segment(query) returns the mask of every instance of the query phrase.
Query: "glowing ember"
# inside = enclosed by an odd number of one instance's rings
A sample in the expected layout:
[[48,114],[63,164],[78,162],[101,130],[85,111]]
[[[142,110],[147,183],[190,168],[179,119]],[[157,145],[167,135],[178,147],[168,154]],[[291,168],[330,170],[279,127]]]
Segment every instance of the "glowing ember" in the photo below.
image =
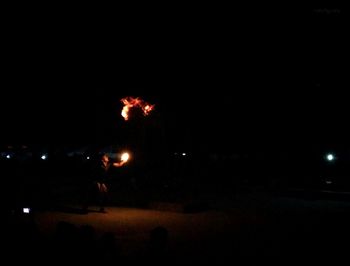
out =
[[131,158],[130,157],[129,153],[125,152],[121,154],[121,158],[120,162],[115,162],[114,161],[113,166],[118,167],[122,167],[125,163],[126,165],[127,161]]
[[126,152],[122,154],[121,157],[121,161],[123,162],[127,162],[129,160],[130,156],[127,152]]
[[146,116],[154,109],[154,105],[152,105],[137,97],[137,98],[130,97],[126,97],[126,98],[121,99],[121,101],[124,105],[121,113],[122,117],[127,121],[129,118],[129,113],[131,108],[140,108],[142,111],[144,116]]

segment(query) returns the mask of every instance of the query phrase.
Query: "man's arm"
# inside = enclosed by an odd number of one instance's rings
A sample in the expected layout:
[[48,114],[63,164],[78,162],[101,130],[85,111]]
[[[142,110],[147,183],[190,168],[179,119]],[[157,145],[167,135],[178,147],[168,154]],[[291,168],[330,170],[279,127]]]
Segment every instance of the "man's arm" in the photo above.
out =
[[125,161],[120,161],[122,162],[114,162],[113,165],[115,167],[120,167],[124,165],[125,163]]

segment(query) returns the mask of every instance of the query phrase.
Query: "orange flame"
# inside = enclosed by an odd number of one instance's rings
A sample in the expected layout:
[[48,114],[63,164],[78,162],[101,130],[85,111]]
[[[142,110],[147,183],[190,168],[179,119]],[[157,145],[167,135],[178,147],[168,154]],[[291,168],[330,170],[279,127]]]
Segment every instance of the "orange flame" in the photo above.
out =
[[130,97],[126,97],[126,98],[121,99],[121,101],[124,105],[121,113],[122,117],[127,121],[129,118],[129,113],[131,108],[140,108],[143,112],[144,116],[146,116],[153,110],[155,105],[152,105],[137,97],[137,98]]

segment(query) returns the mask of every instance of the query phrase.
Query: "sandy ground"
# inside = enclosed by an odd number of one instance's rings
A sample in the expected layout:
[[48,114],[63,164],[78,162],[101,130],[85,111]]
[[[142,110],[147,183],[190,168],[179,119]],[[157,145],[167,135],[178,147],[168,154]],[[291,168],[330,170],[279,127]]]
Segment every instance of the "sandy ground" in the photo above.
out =
[[214,241],[222,240],[226,236],[228,241],[230,236],[237,234],[241,226],[248,223],[258,223],[253,216],[246,214],[239,210],[224,211],[215,211],[213,210],[196,213],[184,213],[161,210],[163,211],[144,209],[108,207],[106,213],[97,212],[98,208],[93,206],[86,215],[79,213],[79,209],[73,207],[55,211],[50,211],[38,212],[33,216],[41,231],[47,234],[54,234],[58,222],[63,221],[71,223],[77,226],[88,225],[93,226],[96,230],[97,236],[107,232],[112,232],[116,237],[121,246],[122,253],[127,256],[135,254],[145,249],[150,238],[150,231],[160,225],[168,230],[168,241],[167,245],[170,252],[176,252],[177,256],[186,257],[186,256],[199,257],[203,252],[207,252]]
[[196,212],[181,212],[181,203],[168,206],[160,204],[160,210],[137,207],[108,206],[105,213],[100,213],[97,206],[91,206],[87,213],[82,212],[81,208],[71,204],[62,205],[49,210],[34,211],[31,215],[21,215],[22,218],[34,221],[41,233],[49,237],[54,237],[58,223],[63,222],[75,225],[78,229],[87,224],[93,227],[98,238],[107,233],[112,233],[116,239],[119,254],[125,258],[134,258],[146,253],[149,247],[151,230],[160,226],[167,230],[168,236],[165,245],[167,253],[173,258],[180,260],[188,260],[204,262],[211,259],[215,261],[234,261],[237,256],[250,257],[274,257],[283,256],[302,257],[306,255],[313,256],[317,254],[339,256],[346,254],[349,247],[347,240],[350,236],[348,225],[350,221],[350,202],[333,200],[317,199],[308,199],[288,197],[274,197],[264,193],[253,193],[245,196],[227,199],[213,200],[211,208],[201,209]]

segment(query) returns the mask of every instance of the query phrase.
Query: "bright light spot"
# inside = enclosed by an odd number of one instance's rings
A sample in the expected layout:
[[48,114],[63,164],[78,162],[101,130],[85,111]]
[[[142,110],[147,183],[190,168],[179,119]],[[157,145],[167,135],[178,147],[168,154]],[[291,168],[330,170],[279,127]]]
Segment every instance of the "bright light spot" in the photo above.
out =
[[42,160],[46,160],[47,158],[47,156],[46,155],[42,155],[41,158]]
[[30,208],[23,208],[23,213],[29,214],[30,212]]
[[328,180],[327,179],[326,184],[328,184],[328,185],[333,183],[334,182]]
[[182,153],[182,156],[186,156],[186,153]]
[[8,154],[7,156],[6,154],[6,158],[9,159],[12,157]]
[[326,157],[328,161],[333,161],[335,159],[333,154],[328,154]]
[[125,162],[129,160],[130,156],[129,153],[126,152],[122,154],[121,157],[121,161]]
[[91,158],[88,156],[85,158],[88,160]]

